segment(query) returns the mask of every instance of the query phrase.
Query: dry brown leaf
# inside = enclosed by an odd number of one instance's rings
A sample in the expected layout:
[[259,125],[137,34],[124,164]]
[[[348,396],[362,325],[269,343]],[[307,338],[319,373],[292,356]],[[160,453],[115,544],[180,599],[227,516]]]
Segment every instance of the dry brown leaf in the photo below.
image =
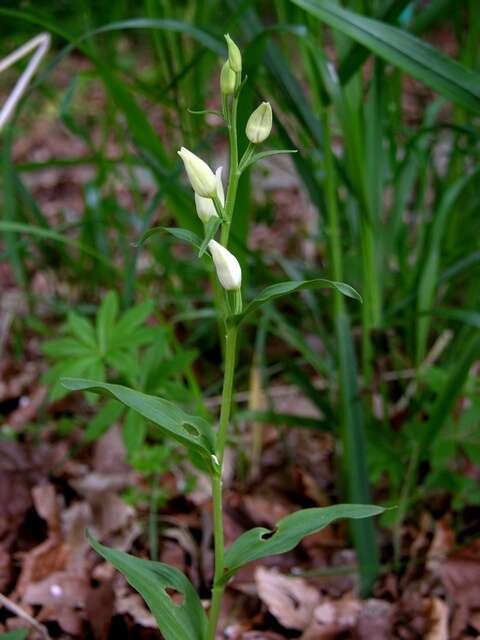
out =
[[266,525],[273,528],[279,520],[295,510],[294,505],[288,505],[277,495],[269,495],[259,494],[248,495],[244,496],[243,503],[252,521],[257,525]]
[[18,408],[11,413],[8,418],[8,421],[11,426],[18,429],[34,419],[35,418],[47,395],[48,388],[45,386],[37,386],[30,391],[28,395],[25,394],[20,397]]
[[84,576],[76,575],[64,571],[54,573],[39,582],[31,582],[26,586],[22,601],[27,604],[43,606],[38,620],[55,620],[66,633],[79,634],[81,630],[84,617],[83,611],[89,587],[88,581]]
[[427,555],[427,568],[431,571],[436,572],[442,565],[445,559],[452,549],[455,543],[455,535],[447,516],[436,522],[434,536]]
[[147,628],[156,629],[157,625],[153,615],[150,613],[141,597],[136,593],[131,592],[122,580],[121,586],[115,588],[115,610],[117,614],[127,614],[131,616],[136,624]]
[[14,534],[32,505],[32,499],[31,488],[46,477],[46,471],[52,463],[53,459],[52,451],[40,446],[35,452],[17,442],[1,442],[0,447],[0,539],[9,534]]
[[336,600],[323,600],[314,610],[312,620],[309,626],[301,637],[301,640],[328,640],[335,638],[340,634],[350,631],[355,628],[361,608],[360,601],[347,593],[343,598]]
[[111,581],[102,582],[99,587],[89,589],[85,602],[85,609],[86,617],[92,628],[95,640],[107,640],[112,618],[114,614],[115,600],[115,593]]
[[393,636],[393,626],[396,606],[384,600],[371,598],[363,602],[359,614],[355,631],[355,638],[358,640],[390,640]]
[[449,640],[448,624],[449,614],[447,604],[438,598],[435,597],[430,599],[430,627],[425,636],[425,640]]
[[124,473],[109,474],[105,473],[97,473],[93,472],[82,477],[71,481],[70,483],[77,492],[89,500],[93,500],[100,495],[104,494],[108,491],[119,491],[133,484],[133,479],[132,474]]
[[12,563],[11,556],[3,545],[0,544],[0,592],[5,592],[10,582],[12,575]]
[[240,636],[241,640],[285,640],[285,637],[271,631],[258,631],[252,630],[244,633]]
[[56,494],[55,487],[49,483],[45,483],[36,486],[32,490],[32,495],[35,508],[37,512],[47,523],[51,533],[59,534],[60,523],[58,499]]
[[255,580],[259,596],[273,616],[287,629],[305,630],[311,622],[313,612],[320,599],[318,591],[301,578],[291,578],[279,573],[276,569],[269,570],[259,566],[255,572]]

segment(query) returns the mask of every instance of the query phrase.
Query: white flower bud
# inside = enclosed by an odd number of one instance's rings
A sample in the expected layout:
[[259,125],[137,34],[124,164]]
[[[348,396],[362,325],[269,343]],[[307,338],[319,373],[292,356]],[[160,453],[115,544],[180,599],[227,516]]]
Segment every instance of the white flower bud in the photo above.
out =
[[[201,221],[205,223],[213,216],[219,217],[212,199],[203,197],[195,193],[195,201],[197,213]],[[216,193],[220,202],[224,207],[225,199],[222,178],[222,167],[218,167],[215,174],[216,180]]]
[[217,183],[215,175],[207,164],[200,158],[182,146],[178,154],[182,159],[191,185],[196,194],[203,197],[211,198],[216,191]]
[[249,117],[246,127],[246,133],[248,140],[254,144],[262,143],[270,134],[272,127],[272,110],[270,104],[267,102],[263,102]]
[[223,288],[228,291],[240,289],[242,276],[240,264],[239,263],[235,256],[219,243],[214,240],[211,240],[208,246],[214,262],[218,278]]
[[229,61],[226,61],[223,66],[221,71],[220,78],[220,85],[221,93],[225,95],[233,94],[235,90],[236,82],[236,75],[230,65]]
[[240,50],[236,43],[232,40],[229,34],[225,34],[225,38],[227,43],[228,49],[228,59],[230,66],[233,71],[237,73],[241,73],[242,67],[242,58]]

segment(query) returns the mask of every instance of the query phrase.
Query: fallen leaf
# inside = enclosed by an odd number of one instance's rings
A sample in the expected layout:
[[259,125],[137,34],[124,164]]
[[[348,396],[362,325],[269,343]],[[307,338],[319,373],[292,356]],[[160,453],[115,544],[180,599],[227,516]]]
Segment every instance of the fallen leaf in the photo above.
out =
[[86,617],[89,622],[96,640],[107,640],[112,618],[114,614],[115,602],[115,594],[111,581],[105,581],[95,588],[89,589],[85,601],[85,611]]
[[310,624],[313,612],[320,599],[318,591],[301,578],[290,578],[280,573],[276,569],[269,570],[259,566],[255,572],[255,580],[259,596],[270,612],[285,628],[290,629],[304,630]]
[[358,640],[388,640],[393,637],[393,628],[395,612],[395,605],[384,600],[371,598],[363,602],[357,619],[355,638]]
[[425,636],[425,640],[449,640],[448,623],[449,614],[447,604],[438,598],[435,597],[430,599],[430,627]]
[[337,637],[341,634],[348,632],[355,628],[361,608],[361,602],[349,594],[347,594],[340,599],[323,600],[314,610],[312,620],[309,626],[301,637],[301,640],[329,640]]
[[115,588],[115,610],[117,614],[127,614],[131,616],[135,623],[143,627],[154,629],[158,628],[157,627],[156,621],[145,605],[143,600],[139,595],[128,590],[128,589],[124,581],[120,588]]

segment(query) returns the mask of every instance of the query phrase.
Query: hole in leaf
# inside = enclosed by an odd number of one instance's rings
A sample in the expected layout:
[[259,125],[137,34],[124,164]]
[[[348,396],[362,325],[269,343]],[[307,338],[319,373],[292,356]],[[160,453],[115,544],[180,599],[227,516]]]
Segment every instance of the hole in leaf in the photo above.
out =
[[164,589],[165,593],[169,596],[174,605],[181,606],[183,603],[184,599],[184,595],[180,592],[174,588],[168,587]]
[[267,531],[261,535],[261,539],[264,540],[268,540],[274,536],[276,532],[276,528],[275,530]]
[[191,424],[187,422],[182,422],[182,426],[188,434],[194,437],[199,437],[200,433],[200,432],[196,427]]

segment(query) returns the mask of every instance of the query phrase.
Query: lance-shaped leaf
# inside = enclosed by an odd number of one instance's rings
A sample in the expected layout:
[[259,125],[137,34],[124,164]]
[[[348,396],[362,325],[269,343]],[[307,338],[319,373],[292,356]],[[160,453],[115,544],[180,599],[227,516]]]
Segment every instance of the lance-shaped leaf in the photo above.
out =
[[73,391],[78,390],[86,390],[96,392],[107,392],[125,405],[137,412],[160,428],[164,433],[180,443],[190,450],[210,459],[211,455],[214,454],[214,436],[211,428],[207,421],[200,417],[190,415],[174,404],[160,397],[148,395],[121,385],[105,383],[93,380],[74,378],[64,378],[61,382],[67,388]]
[[338,504],[333,506],[322,508],[311,508],[297,511],[283,518],[278,522],[274,531],[261,527],[257,527],[242,534],[228,549],[225,556],[225,573],[222,579],[222,583],[226,582],[236,571],[249,562],[268,556],[285,553],[297,546],[304,537],[317,532],[324,528],[335,520],[341,518],[351,518],[356,519],[365,518],[381,514],[385,508],[373,505]]
[[165,640],[205,640],[207,631],[207,619],[200,600],[193,586],[186,576],[176,568],[163,563],[138,558],[123,552],[106,547],[94,539],[91,535],[87,535],[89,542],[98,553],[122,573],[131,586],[138,591],[147,604],[154,617]]
[[349,285],[341,282],[332,281],[325,279],[313,279],[305,281],[288,281],[272,285],[267,287],[247,305],[241,314],[235,316],[236,321],[240,323],[247,316],[258,309],[264,304],[274,299],[302,290],[326,288],[332,288],[349,297],[362,301],[360,294]]
[[186,229],[174,227],[166,227],[159,226],[148,229],[134,246],[140,246],[150,238],[159,233],[167,233],[177,239],[190,244],[198,249],[202,246],[202,240],[195,233]]
[[290,150],[273,150],[257,153],[253,155],[240,165],[239,170],[243,172],[247,168],[251,165],[262,159],[273,156],[277,155],[288,154],[294,154],[298,152],[297,150],[294,149]]

